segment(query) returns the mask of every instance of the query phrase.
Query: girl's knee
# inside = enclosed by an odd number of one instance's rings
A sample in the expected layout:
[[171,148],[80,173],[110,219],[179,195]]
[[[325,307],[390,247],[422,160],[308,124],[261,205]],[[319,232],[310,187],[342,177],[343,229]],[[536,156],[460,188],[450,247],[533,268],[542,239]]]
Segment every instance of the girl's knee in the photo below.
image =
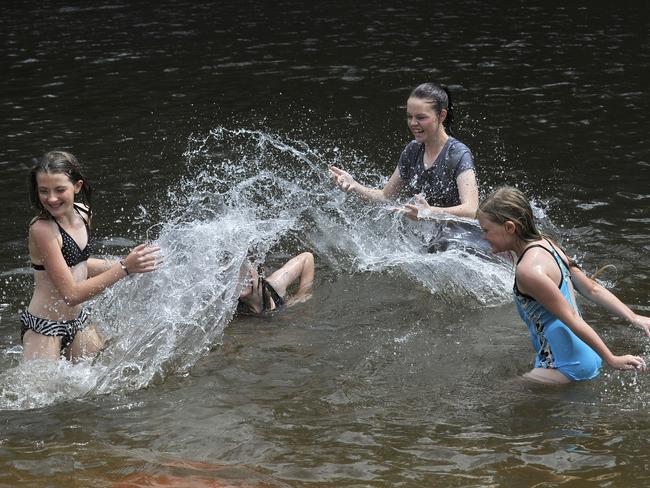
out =
[[299,255],[301,259],[303,262],[304,266],[309,266],[307,267],[313,268],[314,266],[314,257],[312,253],[310,252],[304,252]]
[[94,355],[101,351],[105,346],[105,342],[103,338],[97,330],[95,326],[90,326],[77,333],[73,342],[70,347],[70,353],[71,359],[75,359]]
[[531,382],[547,384],[554,384],[558,385],[571,383],[570,379],[557,369],[535,368],[524,374],[523,378]]

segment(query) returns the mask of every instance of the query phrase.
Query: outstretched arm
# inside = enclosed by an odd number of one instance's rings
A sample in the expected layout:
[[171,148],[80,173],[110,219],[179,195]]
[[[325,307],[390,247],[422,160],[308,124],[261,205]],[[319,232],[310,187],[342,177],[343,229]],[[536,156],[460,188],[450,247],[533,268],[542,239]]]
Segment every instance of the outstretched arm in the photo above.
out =
[[356,193],[366,200],[384,202],[395,198],[404,186],[399,173],[399,168],[396,168],[385,187],[381,190],[377,189],[373,189],[362,185],[355,180],[348,172],[331,165],[330,170],[331,176],[342,191]]
[[89,277],[93,277],[98,275],[106,271],[119,262],[118,260],[112,259],[90,258],[87,261],[87,268]]
[[[71,271],[64,259],[56,235],[49,226],[37,222],[30,227],[30,239],[34,245],[52,282],[59,292],[64,301],[70,306],[78,305],[95,296],[127,275],[120,262],[115,262],[101,273],[82,281],[75,281]],[[156,246],[152,247],[142,244],[133,249],[123,261],[129,273],[143,273],[155,270],[157,262],[156,255],[160,248]],[[96,272],[97,262],[92,262],[90,267]]]
[[304,252],[288,261],[285,265],[270,275],[267,280],[280,296],[285,297],[288,286],[299,279],[299,289],[293,298],[294,300],[305,297],[311,289],[313,282],[315,273],[314,258],[311,252]]
[[647,337],[650,338],[650,318],[635,313],[626,305],[619,300],[615,295],[592,279],[585,275],[585,273],[576,266],[571,266],[571,273],[572,281],[577,291],[590,300],[606,308],[610,313],[626,320],[631,324],[644,331]]

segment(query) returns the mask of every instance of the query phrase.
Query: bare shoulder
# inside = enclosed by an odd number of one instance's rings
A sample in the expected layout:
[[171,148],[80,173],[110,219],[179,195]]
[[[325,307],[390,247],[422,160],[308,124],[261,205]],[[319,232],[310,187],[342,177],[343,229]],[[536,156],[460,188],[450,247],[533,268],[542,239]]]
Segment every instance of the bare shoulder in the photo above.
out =
[[518,285],[523,288],[537,286],[547,278],[552,276],[557,266],[554,264],[554,260],[547,247],[540,244],[543,248],[538,246],[532,247],[526,252],[521,260],[517,265],[515,273]]
[[516,278],[518,282],[524,282],[532,280],[539,276],[543,269],[543,265],[535,254],[538,254],[538,250],[533,251],[529,251],[519,263],[517,264],[515,272]]
[[52,220],[43,218],[36,218],[30,223],[29,230],[29,235],[30,239],[50,239],[57,236],[58,232],[55,224]]

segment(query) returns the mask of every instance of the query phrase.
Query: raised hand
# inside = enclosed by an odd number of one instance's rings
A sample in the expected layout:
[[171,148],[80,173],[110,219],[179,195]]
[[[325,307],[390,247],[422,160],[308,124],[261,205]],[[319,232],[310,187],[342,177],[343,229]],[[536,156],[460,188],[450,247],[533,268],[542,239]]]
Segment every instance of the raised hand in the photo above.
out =
[[329,170],[332,176],[336,183],[342,191],[346,192],[353,191],[355,186],[358,184],[351,175],[347,172],[341,169],[334,166],[330,166]]
[[146,244],[140,244],[133,249],[124,259],[122,262],[127,269],[129,274],[132,273],[143,273],[155,271],[163,260],[161,256],[157,254],[160,250],[160,246],[153,246]]

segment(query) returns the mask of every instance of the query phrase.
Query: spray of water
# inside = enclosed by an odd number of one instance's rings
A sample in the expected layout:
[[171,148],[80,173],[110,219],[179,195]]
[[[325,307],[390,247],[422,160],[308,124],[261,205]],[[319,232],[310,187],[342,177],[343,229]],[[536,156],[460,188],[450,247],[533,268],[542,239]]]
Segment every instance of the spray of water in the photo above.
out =
[[[20,366],[0,377],[2,408],[27,408],[81,395],[123,392],[148,386],[172,374],[184,373],[218,341],[234,313],[240,289],[240,267],[248,259],[261,264],[274,252],[289,255],[308,249],[318,256],[319,267],[331,275],[370,272],[401,273],[439,299],[466,307],[491,306],[509,300],[512,281],[512,264],[489,255],[476,237],[479,231],[475,223],[456,218],[412,223],[388,206],[369,205],[337,189],[328,175],[329,164],[344,166],[365,182],[380,180],[359,157],[335,147],[319,153],[306,145],[263,132],[217,127],[206,135],[191,137],[185,156],[186,174],[158,202],[162,219],[151,229],[149,238],[161,247],[165,261],[157,272],[123,280],[92,302],[93,315],[108,338],[109,346],[91,364]],[[56,378],[44,383],[36,378]]]

